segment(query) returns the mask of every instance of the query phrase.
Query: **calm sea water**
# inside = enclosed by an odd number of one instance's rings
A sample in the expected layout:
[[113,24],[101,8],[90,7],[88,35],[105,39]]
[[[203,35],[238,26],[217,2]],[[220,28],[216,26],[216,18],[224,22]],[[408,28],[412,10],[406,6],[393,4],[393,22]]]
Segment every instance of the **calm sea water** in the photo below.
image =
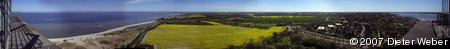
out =
[[29,24],[35,29],[39,32],[44,35],[48,38],[55,38],[68,37],[72,36],[88,34],[100,32],[110,29],[127,25],[143,22],[151,21],[166,16],[175,15],[178,13],[168,13],[148,12],[125,12],[127,13],[121,12],[70,12],[66,13],[13,13],[13,15],[21,17],[22,19],[23,20]]

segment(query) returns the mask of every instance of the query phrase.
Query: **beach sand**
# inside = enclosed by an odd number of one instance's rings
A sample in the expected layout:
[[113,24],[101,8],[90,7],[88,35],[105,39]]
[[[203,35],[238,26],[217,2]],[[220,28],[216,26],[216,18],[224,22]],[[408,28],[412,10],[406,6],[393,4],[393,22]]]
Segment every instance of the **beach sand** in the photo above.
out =
[[[82,35],[69,37],[61,38],[55,38],[49,39],[50,41],[54,43],[60,47],[64,49],[112,49],[117,48],[122,46],[120,45],[125,45],[131,41],[136,36],[141,32],[145,30],[140,30],[139,27],[134,27],[153,23],[155,21],[147,21],[149,22],[145,22],[129,25],[120,27],[111,29],[106,31],[92,34]],[[141,26],[140,28],[142,28]]]

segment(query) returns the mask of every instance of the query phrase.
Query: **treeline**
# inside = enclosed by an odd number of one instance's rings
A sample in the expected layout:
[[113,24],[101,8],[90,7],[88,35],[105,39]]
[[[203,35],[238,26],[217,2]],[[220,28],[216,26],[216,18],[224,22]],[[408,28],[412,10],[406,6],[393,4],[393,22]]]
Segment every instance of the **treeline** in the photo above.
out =
[[160,22],[162,24],[182,24],[195,25],[213,25],[205,22],[203,22],[199,20],[158,20],[158,22]]
[[[243,23],[249,21],[244,21],[244,20],[252,18],[252,15],[247,13],[234,13],[218,12],[214,12],[210,13],[208,12],[206,13],[184,13],[179,15],[166,17],[165,18],[157,19],[163,24],[183,24],[200,25],[212,25],[201,21],[208,21],[217,22],[228,25],[237,26],[247,27],[251,28],[255,28],[266,29],[276,25],[269,24],[253,23]],[[282,22],[277,22],[280,23]]]
[[[157,21],[160,21],[164,24],[183,24],[202,25],[211,25],[209,24],[201,21],[208,21],[217,22],[228,25],[245,27],[254,28],[266,29],[275,26],[283,26],[291,24],[299,24],[307,22],[310,22],[319,21],[323,19],[321,16],[327,15],[331,15],[333,13],[306,13],[286,12],[230,12],[232,13],[226,12],[202,12],[198,13],[184,13],[179,15],[162,18]],[[272,17],[285,16],[295,16],[299,18],[253,18],[258,16],[268,16]],[[306,17],[307,16],[318,16],[316,17]],[[305,17],[301,17],[301,16],[305,16]]]
[[349,45],[338,44],[331,41],[328,41],[323,39],[307,36],[303,35],[305,34],[300,34],[300,32],[282,32],[278,33],[274,33],[272,37],[262,39],[261,41],[253,41],[245,43],[242,45],[231,45],[226,49],[359,49],[353,46]]
[[[364,37],[370,37],[393,38],[400,38],[404,35],[412,28],[414,24],[419,21],[418,19],[411,17],[402,16],[394,14],[386,13],[357,13],[353,14],[344,14],[337,16],[335,16],[341,18],[341,20],[344,20],[349,21],[350,24],[356,24],[351,26],[362,26],[366,28],[365,33],[366,33],[365,36],[361,36]],[[350,29],[355,27],[347,27],[345,28],[341,28],[342,30],[336,30],[335,32],[347,33],[351,33],[352,32],[344,31],[343,30],[351,30],[349,31],[358,30],[362,30],[360,29]],[[358,32],[353,32],[356,33],[360,33]],[[381,35],[378,35],[379,34]]]

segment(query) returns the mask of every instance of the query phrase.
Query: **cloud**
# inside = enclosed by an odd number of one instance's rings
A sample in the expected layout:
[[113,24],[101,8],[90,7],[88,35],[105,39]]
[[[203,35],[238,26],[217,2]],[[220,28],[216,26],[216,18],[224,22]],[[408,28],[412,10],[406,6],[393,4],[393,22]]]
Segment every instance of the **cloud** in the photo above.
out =
[[133,4],[145,2],[152,2],[163,1],[161,0],[129,0],[125,3],[128,4]]
[[145,1],[147,0],[130,0],[125,3],[127,4],[131,4],[140,3]]

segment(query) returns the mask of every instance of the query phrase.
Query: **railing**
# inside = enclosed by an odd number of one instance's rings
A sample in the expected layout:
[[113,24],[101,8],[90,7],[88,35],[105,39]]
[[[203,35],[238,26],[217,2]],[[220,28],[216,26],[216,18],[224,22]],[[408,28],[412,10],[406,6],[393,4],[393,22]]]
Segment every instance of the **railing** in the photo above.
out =
[[[0,49],[32,49],[41,48],[43,44],[39,38],[40,36],[36,34],[34,34],[33,30],[18,17],[2,17],[7,19],[2,19],[3,22],[10,20],[11,20],[10,23],[4,23],[0,24],[6,27],[9,27],[9,29],[3,29],[0,34],[1,39],[0,40],[1,44],[0,45],[2,45]],[[9,33],[7,32],[5,31],[9,31]]]

